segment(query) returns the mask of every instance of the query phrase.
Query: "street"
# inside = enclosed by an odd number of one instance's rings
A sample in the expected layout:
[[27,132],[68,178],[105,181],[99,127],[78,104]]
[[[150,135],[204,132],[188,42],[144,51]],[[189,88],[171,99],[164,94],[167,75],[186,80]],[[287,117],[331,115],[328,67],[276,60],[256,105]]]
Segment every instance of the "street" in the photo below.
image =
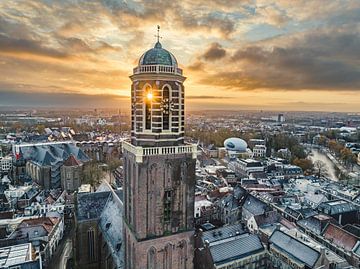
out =
[[59,269],[66,269],[67,263],[68,260],[72,258],[72,242],[73,230],[70,230],[72,231],[66,233],[60,243],[50,263],[52,265],[48,267],[50,268]]

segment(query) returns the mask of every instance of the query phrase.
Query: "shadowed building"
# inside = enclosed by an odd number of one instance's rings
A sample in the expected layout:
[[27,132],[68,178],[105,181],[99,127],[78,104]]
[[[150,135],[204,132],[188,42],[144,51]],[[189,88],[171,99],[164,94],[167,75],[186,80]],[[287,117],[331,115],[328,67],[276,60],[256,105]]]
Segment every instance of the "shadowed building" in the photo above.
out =
[[124,220],[125,268],[147,268],[156,269],[185,268],[189,269],[193,268],[193,233],[196,145],[184,145],[184,91],[182,71],[178,66],[175,57],[157,42],[154,47],[142,55],[137,66],[133,71],[131,93],[131,114],[132,120],[131,143],[123,142],[124,170]]
[[64,162],[62,167],[61,168],[61,185],[62,189],[68,191],[72,192],[76,190],[80,187],[81,183],[81,179],[83,167],[83,164],[78,160],[71,154],[68,159]]
[[73,239],[74,251],[75,268],[84,269],[98,269],[102,268],[115,269],[124,269],[124,254],[122,213],[123,207],[122,200],[122,191],[114,192],[106,183],[106,188],[102,191],[91,193],[79,193],[77,196],[75,222],[76,231]]

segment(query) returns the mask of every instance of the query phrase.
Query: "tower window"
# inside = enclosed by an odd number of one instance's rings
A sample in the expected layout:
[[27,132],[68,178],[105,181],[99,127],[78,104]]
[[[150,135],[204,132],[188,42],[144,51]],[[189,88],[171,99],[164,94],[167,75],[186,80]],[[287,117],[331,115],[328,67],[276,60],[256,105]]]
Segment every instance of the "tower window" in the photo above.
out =
[[172,195],[172,191],[170,190],[166,190],[164,194],[164,221],[166,222],[170,221],[171,217],[171,209]]
[[151,113],[152,103],[153,95],[152,91],[150,87],[147,87],[145,93],[145,127],[147,130],[151,129]]
[[163,130],[169,130],[170,109],[170,98],[169,100],[170,94],[169,89],[167,86],[163,88],[162,104],[163,122]]

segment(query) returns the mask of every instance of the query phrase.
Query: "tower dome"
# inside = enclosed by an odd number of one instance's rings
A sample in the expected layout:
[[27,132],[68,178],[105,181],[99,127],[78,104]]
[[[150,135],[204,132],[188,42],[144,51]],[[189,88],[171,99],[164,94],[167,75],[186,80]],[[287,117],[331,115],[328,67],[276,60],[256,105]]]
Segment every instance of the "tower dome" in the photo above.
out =
[[139,62],[139,66],[146,65],[163,65],[177,67],[177,61],[173,54],[168,51],[162,47],[161,43],[158,41],[153,48],[145,52],[140,58]]

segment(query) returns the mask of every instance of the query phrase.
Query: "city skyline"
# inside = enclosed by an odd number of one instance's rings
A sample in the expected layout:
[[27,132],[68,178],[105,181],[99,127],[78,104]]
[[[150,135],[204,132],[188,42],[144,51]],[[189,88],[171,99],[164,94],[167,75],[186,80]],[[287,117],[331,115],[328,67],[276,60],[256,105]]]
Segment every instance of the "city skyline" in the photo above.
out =
[[140,53],[145,49],[150,49],[155,43],[156,25],[161,25],[161,43],[177,57],[186,75],[187,103],[188,110],[222,109],[241,110],[245,109],[323,111],[360,111],[359,103],[360,75],[359,65],[360,31],[359,19],[360,3],[356,1],[308,1],[304,2],[282,1],[217,1],[197,1],[195,5],[189,1],[179,3],[167,1],[126,2],[116,1],[28,1],[24,2],[2,1],[0,7],[0,106],[23,106],[120,107],[127,108],[129,104],[129,77]]

